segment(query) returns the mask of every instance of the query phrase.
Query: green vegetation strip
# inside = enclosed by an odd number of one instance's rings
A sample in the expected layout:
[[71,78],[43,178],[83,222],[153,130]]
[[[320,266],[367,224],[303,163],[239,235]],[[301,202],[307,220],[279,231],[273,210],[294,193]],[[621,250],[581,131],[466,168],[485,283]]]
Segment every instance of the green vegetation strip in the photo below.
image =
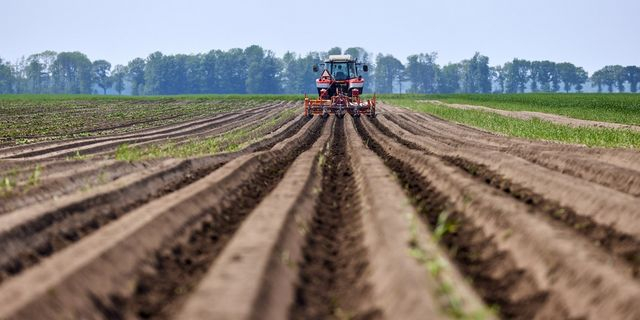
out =
[[578,119],[620,123],[625,124],[640,125],[640,94],[598,94],[594,93],[574,94],[528,93],[526,94],[453,94],[415,95],[393,95],[383,96],[383,98],[398,100],[437,100],[448,103],[476,105],[512,111],[532,111],[556,114]]
[[297,108],[291,108],[283,111],[259,124],[238,128],[211,138],[194,139],[182,144],[170,143],[141,147],[137,147],[126,144],[120,145],[115,152],[116,160],[135,161],[147,159],[171,157],[184,158],[199,156],[210,155],[222,152],[230,152],[239,150],[262,138],[264,135],[274,130],[287,121],[293,119],[301,111]]
[[523,120],[507,117],[484,111],[474,110],[462,110],[406,99],[389,99],[385,101],[391,104],[434,115],[443,119],[511,136],[531,139],[546,140],[568,143],[579,144],[595,147],[611,147],[640,148],[640,133],[628,130],[622,130],[602,128],[571,127],[537,119]]

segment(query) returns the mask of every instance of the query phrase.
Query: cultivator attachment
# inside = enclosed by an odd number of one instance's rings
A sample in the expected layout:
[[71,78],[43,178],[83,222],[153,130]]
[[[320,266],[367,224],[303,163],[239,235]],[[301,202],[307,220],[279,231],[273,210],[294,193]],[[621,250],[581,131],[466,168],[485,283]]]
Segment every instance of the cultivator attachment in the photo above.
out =
[[347,113],[354,117],[358,117],[362,114],[371,117],[376,117],[376,99],[375,94],[372,99],[364,101],[360,99],[359,95],[350,96],[339,94],[332,97],[320,97],[316,99],[311,99],[305,95],[304,106],[304,115],[310,117],[317,115],[327,117],[332,114],[336,115],[338,118],[342,118]]

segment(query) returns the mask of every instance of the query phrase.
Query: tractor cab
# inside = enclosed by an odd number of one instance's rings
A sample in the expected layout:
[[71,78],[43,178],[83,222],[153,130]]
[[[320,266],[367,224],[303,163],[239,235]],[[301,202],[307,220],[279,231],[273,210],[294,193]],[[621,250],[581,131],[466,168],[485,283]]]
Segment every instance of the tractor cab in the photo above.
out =
[[330,98],[336,95],[340,92],[350,97],[362,94],[364,85],[364,81],[359,71],[368,72],[368,66],[358,62],[349,55],[330,55],[328,59],[324,63],[313,67],[314,72],[319,72],[319,67],[323,67],[324,69],[320,77],[316,82],[318,93],[321,98]]

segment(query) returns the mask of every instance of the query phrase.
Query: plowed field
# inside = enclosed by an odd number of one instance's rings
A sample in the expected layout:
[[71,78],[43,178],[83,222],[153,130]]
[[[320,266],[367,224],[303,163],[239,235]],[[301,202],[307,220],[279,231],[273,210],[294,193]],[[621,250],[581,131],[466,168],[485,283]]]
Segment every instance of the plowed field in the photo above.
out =
[[286,118],[256,138],[246,138],[240,149],[203,156],[182,158],[160,157],[129,161],[118,160],[112,155],[122,144],[142,148],[168,142],[178,145],[242,128],[253,129],[276,112],[302,108],[291,102],[259,103],[205,117],[136,130],[16,145],[4,142],[0,147],[0,177],[12,177],[0,197],[0,319],[569,319],[640,319],[640,152],[628,149],[602,149],[505,137],[384,104],[377,118]]

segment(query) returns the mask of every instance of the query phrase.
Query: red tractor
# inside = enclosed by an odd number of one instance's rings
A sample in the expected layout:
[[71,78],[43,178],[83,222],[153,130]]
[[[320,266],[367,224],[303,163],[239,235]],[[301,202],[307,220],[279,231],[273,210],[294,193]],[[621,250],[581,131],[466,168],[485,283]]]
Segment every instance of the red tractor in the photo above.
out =
[[363,72],[368,72],[368,66],[358,62],[349,55],[330,55],[328,60],[322,64],[313,66],[313,71],[318,72],[320,67],[325,68],[316,82],[318,93],[318,98],[314,99],[308,98],[305,94],[304,108],[305,116],[311,117],[314,115],[320,115],[327,118],[330,114],[334,114],[341,119],[347,112],[356,118],[363,114],[372,117],[376,117],[375,108],[376,102],[375,93],[372,100],[363,101],[360,97],[363,92],[364,84],[364,80],[359,73],[361,68]]

